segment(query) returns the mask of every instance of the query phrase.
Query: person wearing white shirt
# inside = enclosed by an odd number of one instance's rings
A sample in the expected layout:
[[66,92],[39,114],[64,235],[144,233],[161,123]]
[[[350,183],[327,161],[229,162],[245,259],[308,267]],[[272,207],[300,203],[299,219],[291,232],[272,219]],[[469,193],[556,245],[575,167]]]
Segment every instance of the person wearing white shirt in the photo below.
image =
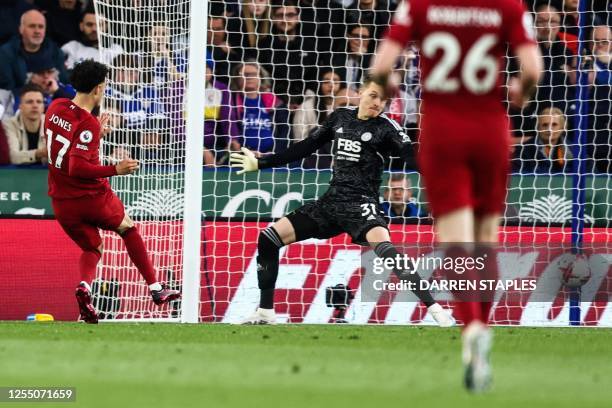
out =
[[122,53],[124,49],[118,44],[114,43],[101,47],[98,41],[98,29],[95,12],[91,9],[86,9],[82,15],[79,27],[81,32],[81,37],[80,41],[74,40],[63,45],[61,49],[66,55],[66,69],[71,70],[75,64],[83,60],[90,59],[108,64],[112,61],[114,57]]

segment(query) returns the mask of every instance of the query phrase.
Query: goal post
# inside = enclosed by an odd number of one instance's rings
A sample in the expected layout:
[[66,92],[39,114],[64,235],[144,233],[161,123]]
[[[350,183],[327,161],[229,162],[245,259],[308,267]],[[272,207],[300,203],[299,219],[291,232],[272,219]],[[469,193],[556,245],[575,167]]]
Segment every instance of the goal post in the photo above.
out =
[[199,318],[202,173],[202,151],[204,96],[201,85],[205,76],[204,68],[208,1],[173,0],[161,2],[154,1],[96,0],[94,4],[97,18],[101,60],[110,66],[108,86],[102,109],[111,115],[112,132],[103,139],[101,153],[103,162],[114,163],[127,155],[139,160],[141,169],[133,175],[111,178],[111,186],[125,204],[127,214],[135,220],[156,270],[158,280],[183,293],[183,299],[158,308],[151,302],[148,287],[128,257],[120,237],[113,233],[103,231],[104,251],[95,282],[97,306],[103,310],[103,320],[122,321],[140,320],[197,323]]
[[183,290],[181,323],[198,323],[200,315],[200,290],[202,223],[202,155],[204,131],[204,123],[201,113],[205,111],[205,100],[201,85],[206,73],[204,61],[206,60],[206,43],[208,12],[208,0],[191,1],[190,17],[189,56],[186,101],[186,133],[185,190],[183,256]]

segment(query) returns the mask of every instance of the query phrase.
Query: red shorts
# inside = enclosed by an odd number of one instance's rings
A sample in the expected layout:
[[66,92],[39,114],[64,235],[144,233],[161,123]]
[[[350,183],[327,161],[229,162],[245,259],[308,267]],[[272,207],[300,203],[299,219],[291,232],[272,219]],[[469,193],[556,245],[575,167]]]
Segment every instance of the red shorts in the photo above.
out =
[[83,250],[93,250],[99,248],[102,242],[98,229],[111,230],[116,230],[123,220],[125,213],[123,204],[119,198],[109,189],[108,191],[102,194],[94,196],[87,196],[74,199],[56,200],[52,200],[53,207],[56,219],[70,238]]
[[432,214],[437,217],[461,208],[468,207],[472,208],[476,216],[481,216],[498,213],[503,214],[506,197],[510,155],[508,119],[504,116],[483,113],[476,119],[451,113],[438,114],[428,111],[423,119],[418,160]]

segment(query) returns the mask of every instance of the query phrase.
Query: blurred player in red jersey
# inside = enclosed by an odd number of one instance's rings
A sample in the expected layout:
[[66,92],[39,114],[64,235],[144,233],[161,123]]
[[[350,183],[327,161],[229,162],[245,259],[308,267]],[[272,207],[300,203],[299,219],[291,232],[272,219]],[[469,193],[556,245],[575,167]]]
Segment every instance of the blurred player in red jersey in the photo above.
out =
[[76,65],[72,71],[71,82],[77,93],[74,99],[57,99],[49,107],[45,117],[44,127],[47,144],[49,167],[49,192],[56,218],[66,233],[83,251],[80,258],[79,266],[81,281],[75,290],[82,320],[88,323],[98,323],[97,313],[91,302],[91,291],[90,284],[95,274],[96,266],[101,257],[103,247],[98,228],[117,232],[122,238],[131,259],[149,286],[153,302],[160,305],[180,297],[180,292],[169,289],[157,281],[155,271],[149,258],[143,241],[133,222],[125,212],[123,204],[110,188],[108,177],[135,173],[139,168],[139,163],[132,159],[125,159],[116,165],[101,166],[99,158],[99,148],[102,128],[107,128],[108,116],[103,115],[100,121],[90,113],[99,106],[104,94],[108,70],[105,65],[91,60],[86,60]]
[[[532,21],[519,0],[437,0],[405,1],[396,10],[393,22],[373,61],[372,75],[391,92],[395,86],[387,80],[395,62],[404,47],[413,41],[419,46],[421,59],[422,107],[419,165],[436,224],[437,241],[447,244],[447,256],[471,255],[463,243],[481,243],[480,256],[489,253],[487,271],[497,275],[494,245],[498,240],[498,227],[505,201],[509,163],[509,125],[505,108],[502,81],[503,59],[507,44],[520,61],[521,69],[519,78],[511,78],[508,83],[508,97],[511,103],[518,106],[524,105],[534,91],[542,69],[542,60],[532,35]],[[490,386],[491,372],[488,358],[492,341],[491,332],[487,325],[492,301],[475,302],[457,302],[456,311],[465,324],[462,337],[466,388],[477,392],[486,390]]]

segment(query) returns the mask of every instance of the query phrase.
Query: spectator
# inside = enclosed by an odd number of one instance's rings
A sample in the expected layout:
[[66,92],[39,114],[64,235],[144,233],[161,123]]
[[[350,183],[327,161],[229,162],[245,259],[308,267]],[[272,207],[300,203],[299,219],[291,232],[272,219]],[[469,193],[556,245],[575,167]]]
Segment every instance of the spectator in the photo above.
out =
[[591,89],[593,108],[593,127],[594,131],[593,148],[593,154],[596,170],[603,173],[612,173],[612,168],[611,164],[612,156],[612,65],[612,31],[609,26],[605,25],[594,26],[592,35],[593,37],[594,75],[592,89]]
[[363,75],[369,67],[371,55],[368,50],[369,50],[371,39],[371,31],[367,26],[361,25],[353,25],[347,27],[346,34],[347,40],[344,44],[344,51],[335,55],[332,60],[334,66],[345,68],[347,86],[353,90],[358,92],[361,84]]
[[209,3],[209,15],[223,15],[227,17],[233,17],[238,15],[240,11],[242,0],[223,0],[225,1],[217,0],[210,0]]
[[153,122],[162,122],[165,118],[165,111],[159,97],[157,90],[152,85],[141,81],[140,62],[138,57],[133,54],[121,54],[114,59],[113,65],[116,69],[112,84],[106,88],[106,94],[110,106],[122,113],[125,127],[133,129],[145,127],[149,129],[158,127]]
[[226,19],[222,16],[212,16],[208,22],[208,32],[207,39],[208,43],[207,52],[211,54],[215,64],[215,70],[214,75],[216,79],[226,84],[230,84],[230,74],[233,65],[241,62],[241,55],[236,52],[229,44],[227,40],[226,26]]
[[270,75],[254,60],[248,60],[235,68],[232,80],[232,86],[234,101],[239,128],[239,140],[233,143],[234,149],[244,146],[255,152],[262,153],[280,150],[285,147],[289,139],[288,116],[281,100],[269,90],[269,83],[266,79]]
[[22,88],[20,95],[20,100],[19,109],[16,115],[3,121],[4,128],[7,136],[11,163],[19,165],[46,162],[47,158],[47,152],[45,138],[43,132],[44,110],[44,98],[42,90],[37,85],[27,85]]
[[336,108],[351,106],[355,106],[355,107],[359,105],[359,93],[350,88],[345,87],[340,89],[336,94],[334,98],[334,105],[333,110],[338,109]]
[[48,22],[47,31],[47,36],[56,42],[60,47],[71,41],[77,40],[80,36],[79,24],[80,20],[82,7],[81,0],[36,0],[37,7],[44,12]]
[[6,165],[10,164],[10,156],[7,138],[2,122],[0,122],[0,165]]
[[579,14],[578,12],[579,0],[562,0],[563,7],[562,22],[559,35],[569,49],[576,55],[578,54],[578,20]]
[[0,4],[0,44],[3,44],[9,40],[14,36],[18,35],[19,31],[18,21],[19,21],[22,14],[27,11],[35,7],[29,2],[25,0],[3,0]]
[[[42,60],[40,65],[33,65],[31,73],[27,82],[36,85],[41,88],[44,94],[44,106],[45,110],[53,100],[60,98],[65,98],[72,99],[77,93],[71,85],[64,84],[59,81],[58,72],[51,64],[45,64],[46,61]],[[15,107],[19,106],[19,96],[15,100]]]
[[170,35],[168,27],[158,24],[152,26],[150,30],[149,41],[149,49],[146,54],[152,58],[151,65],[153,68],[153,84],[159,89],[168,87],[170,82],[181,80],[186,69],[187,63],[183,56],[171,49]]
[[[342,70],[327,66],[319,69],[318,93],[316,94],[310,90],[306,91],[306,95],[303,103],[296,109],[293,120],[293,141],[296,142],[308,137],[310,133],[321,125],[333,111],[336,103],[336,97],[342,89],[343,83],[343,75]],[[312,155],[304,159],[301,167],[310,168],[326,169],[331,167],[333,157],[331,153],[331,142],[318,150],[316,155]]]
[[566,119],[563,113],[559,108],[553,107],[549,107],[542,110],[538,116],[537,127],[537,135],[532,142],[523,145],[519,147],[517,157],[513,162],[514,170],[526,173],[545,173],[552,174],[571,170],[572,153],[565,143],[566,127]]
[[394,173],[389,176],[388,186],[384,189],[384,202],[380,204],[385,216],[392,218],[401,218],[425,217],[428,215],[421,208],[413,196],[411,183],[405,174]]
[[544,66],[543,74],[532,101],[528,106],[523,109],[520,118],[520,123],[515,123],[515,128],[520,129],[522,133],[532,136],[536,133],[537,114],[543,106],[555,106],[564,111],[569,108],[569,102],[574,99],[573,76],[567,74],[574,64],[574,56],[559,37],[559,33],[561,21],[561,16],[557,9],[552,6],[545,4],[536,7],[535,26],[536,38],[543,58]]
[[205,165],[219,164],[225,161],[231,141],[235,140],[238,136],[238,129],[235,117],[235,109],[232,103],[230,91],[226,85],[214,79],[214,62],[209,55],[206,62],[206,86],[205,95],[206,101],[204,131],[204,161]]
[[[560,40],[561,15],[555,7],[545,4],[540,6],[536,7],[535,28],[536,38],[542,54],[544,58],[544,68],[545,76],[541,82],[546,86],[558,86],[562,87],[568,85],[565,73],[568,69],[568,65],[573,65],[574,54],[566,47],[564,42]],[[567,99],[565,94],[555,94],[548,92],[550,95],[547,100],[552,101]]]
[[239,59],[250,58],[257,58],[258,51],[257,46],[258,42],[263,38],[270,35],[270,7],[269,0],[249,0],[244,2],[241,8],[241,14],[228,20],[227,30],[228,34],[228,42],[233,48],[238,50],[241,54]]
[[[188,29],[189,18],[185,18],[189,15],[190,2],[181,1],[135,0],[128,0],[121,3],[114,1],[97,1],[98,6],[96,10],[99,25],[98,30],[102,35],[101,40],[105,48],[112,44],[118,44],[125,54],[138,53],[144,51],[145,39],[149,36],[151,26],[156,22],[164,21],[172,35],[181,48],[185,48],[188,42],[188,38],[185,34]],[[87,0],[89,3],[85,9],[90,8],[93,1]]]
[[342,79],[340,71],[330,67],[323,67],[319,69],[319,79],[318,83],[319,91],[317,94],[309,90],[307,91],[303,102],[297,109],[294,114],[292,132],[293,140],[298,141],[307,137],[311,131],[323,123],[329,114],[333,113],[334,101],[334,97],[342,87]]
[[93,9],[89,8],[82,14],[79,26],[80,34],[79,39],[70,41],[63,45],[61,49],[66,56],[66,60],[65,65],[68,70],[72,70],[75,64],[83,60],[90,59],[108,64],[113,60],[113,58],[123,52],[122,47],[116,43],[106,44],[103,50],[100,49],[98,39],[98,28],[95,13]]
[[391,13],[390,14],[389,5],[386,0],[353,0],[350,5],[346,8],[347,11],[343,21],[347,24],[358,24],[370,27],[372,31],[371,33],[373,38],[377,39],[381,39],[384,31],[389,26]]
[[306,26],[301,23],[299,9],[295,0],[281,0],[277,3],[274,3],[271,8],[272,22],[272,35],[263,38],[259,43],[260,53],[258,59],[272,75],[274,82],[274,92],[286,103],[293,108],[297,107],[301,102],[307,86],[314,89],[314,81],[316,77],[317,53],[315,47],[315,41],[310,40],[315,33],[305,33]]
[[[563,0],[563,15],[559,36],[565,44],[566,46],[574,55],[578,55],[579,39],[579,13],[578,9],[580,0]],[[590,38],[590,29],[588,28],[594,26],[594,16],[592,12],[588,11],[583,16],[583,25],[586,29],[585,38]]]
[[[152,17],[151,7],[142,7],[133,6],[136,1],[128,3],[123,3],[128,7],[122,7],[121,12],[117,12],[112,3],[106,2],[99,2],[98,15],[98,21],[108,27],[107,33],[117,33],[113,40],[120,46],[124,53],[132,54],[142,51],[142,43],[141,39],[146,37],[147,32],[147,28],[150,21],[154,21]],[[98,27],[98,32],[104,32],[102,27]]]
[[51,40],[45,37],[45,31],[46,25],[45,18],[38,10],[30,10],[22,15],[19,29],[20,37],[15,37],[1,47],[0,52],[0,88],[10,90],[16,93],[19,88],[25,84],[28,72],[32,72],[32,65],[51,64],[59,73],[59,80],[64,83],[68,83],[68,79],[64,63],[64,55],[60,48]]
[[333,41],[336,30],[342,34],[344,29],[343,20],[334,20],[335,16],[332,18],[332,11],[342,10],[339,5],[331,0],[299,0],[300,19],[302,24],[305,28],[303,31],[308,37],[308,41],[315,44],[315,48],[319,54],[319,61],[330,61],[333,49]]

